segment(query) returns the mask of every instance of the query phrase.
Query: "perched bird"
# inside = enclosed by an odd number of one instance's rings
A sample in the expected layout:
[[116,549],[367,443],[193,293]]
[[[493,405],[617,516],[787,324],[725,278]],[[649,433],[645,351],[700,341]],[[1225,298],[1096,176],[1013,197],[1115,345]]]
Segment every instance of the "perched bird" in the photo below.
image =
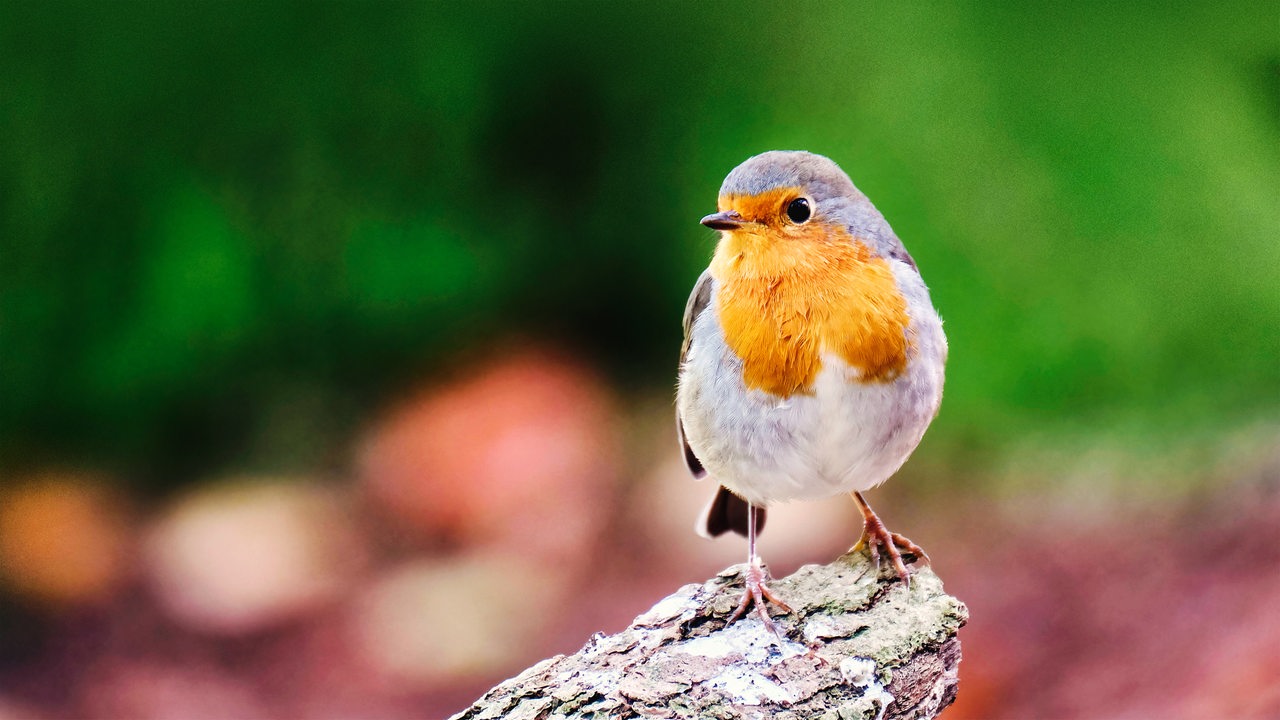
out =
[[861,495],[894,475],[918,445],[940,406],[947,346],[941,322],[916,265],[883,216],[831,159],[807,152],[773,151],[751,157],[729,173],[719,191],[718,210],[700,223],[721,233],[712,261],[696,283],[685,310],[677,399],[677,427],[686,463],[697,479],[708,475],[720,485],[702,520],[699,532],[710,537],[732,530],[748,537],[746,591],[730,623],[754,605],[765,625],[775,630],[765,600],[791,610],[770,592],[755,543],[769,505],[784,501],[818,499],[850,492],[864,516],[864,530],[854,550],[866,548],[876,563],[885,555],[904,582],[910,581],[903,553],[928,561],[924,552],[907,538],[889,531]]

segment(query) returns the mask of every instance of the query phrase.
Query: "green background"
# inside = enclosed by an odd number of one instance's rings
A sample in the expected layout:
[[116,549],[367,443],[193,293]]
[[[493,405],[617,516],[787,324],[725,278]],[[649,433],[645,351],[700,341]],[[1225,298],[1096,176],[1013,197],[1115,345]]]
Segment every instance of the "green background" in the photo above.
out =
[[670,392],[684,300],[715,240],[696,220],[712,209],[721,178],[742,159],[769,148],[807,149],[833,157],[880,207],[919,262],[952,341],[946,402],[931,437],[935,448],[980,462],[1024,437],[1106,436],[1154,448],[1276,416],[1280,397],[1280,7],[1272,3],[1196,5],[1093,3],[1024,9],[1023,4],[527,4],[35,3],[0,4],[0,472],[65,461],[109,468],[138,485],[160,490],[227,469],[309,468],[337,461],[354,426],[403,388],[504,337],[551,338],[602,364],[627,394]]

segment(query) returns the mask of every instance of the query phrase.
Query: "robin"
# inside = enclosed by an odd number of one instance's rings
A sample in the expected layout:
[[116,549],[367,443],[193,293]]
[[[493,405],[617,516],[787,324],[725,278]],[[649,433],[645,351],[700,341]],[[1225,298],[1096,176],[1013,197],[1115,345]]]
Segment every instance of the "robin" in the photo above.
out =
[[731,530],[748,538],[746,589],[730,623],[743,616],[753,604],[765,625],[776,632],[765,600],[790,613],[790,608],[770,591],[755,545],[769,505],[784,501],[817,499],[850,492],[864,517],[864,529],[854,551],[865,548],[876,563],[886,556],[903,582],[910,582],[904,555],[928,561],[926,553],[905,537],[890,532],[861,495],[893,475],[914,451],[940,406],[947,346],[942,324],[914,261],[878,210],[832,159],[806,152],[770,151],[750,158],[730,172],[719,191],[718,210],[700,221],[721,234],[709,267],[696,282],[685,311],[677,399],[677,427],[687,466],[697,479],[709,475],[720,484],[700,523],[699,533],[712,538]]

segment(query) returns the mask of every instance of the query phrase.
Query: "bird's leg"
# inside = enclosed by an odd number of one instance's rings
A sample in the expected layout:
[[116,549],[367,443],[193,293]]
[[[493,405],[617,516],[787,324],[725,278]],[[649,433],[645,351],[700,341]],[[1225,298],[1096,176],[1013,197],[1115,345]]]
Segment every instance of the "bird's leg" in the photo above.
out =
[[859,492],[853,492],[852,496],[863,514],[864,526],[860,539],[850,552],[858,552],[865,546],[878,569],[882,552],[890,559],[897,574],[905,584],[909,584],[909,574],[903,558],[903,551],[912,556],[912,562],[919,558],[928,564],[930,559],[920,547],[904,536],[890,532]]
[[749,608],[754,604],[757,613],[765,627],[778,637],[784,637],[769,615],[767,603],[772,602],[786,613],[792,612],[791,608],[772,593],[765,584],[766,576],[761,560],[756,553],[756,515],[752,506],[748,503],[747,512],[748,534],[748,563],[744,574],[745,588],[740,603],[727,622],[726,626],[743,617]]

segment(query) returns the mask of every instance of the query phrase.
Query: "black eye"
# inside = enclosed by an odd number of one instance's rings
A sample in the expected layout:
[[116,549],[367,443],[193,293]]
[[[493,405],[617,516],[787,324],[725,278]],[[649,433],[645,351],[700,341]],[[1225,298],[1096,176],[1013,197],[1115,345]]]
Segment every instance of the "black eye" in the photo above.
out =
[[786,214],[790,220],[798,224],[804,223],[810,218],[811,214],[810,204],[806,198],[796,198],[789,203],[786,210]]

